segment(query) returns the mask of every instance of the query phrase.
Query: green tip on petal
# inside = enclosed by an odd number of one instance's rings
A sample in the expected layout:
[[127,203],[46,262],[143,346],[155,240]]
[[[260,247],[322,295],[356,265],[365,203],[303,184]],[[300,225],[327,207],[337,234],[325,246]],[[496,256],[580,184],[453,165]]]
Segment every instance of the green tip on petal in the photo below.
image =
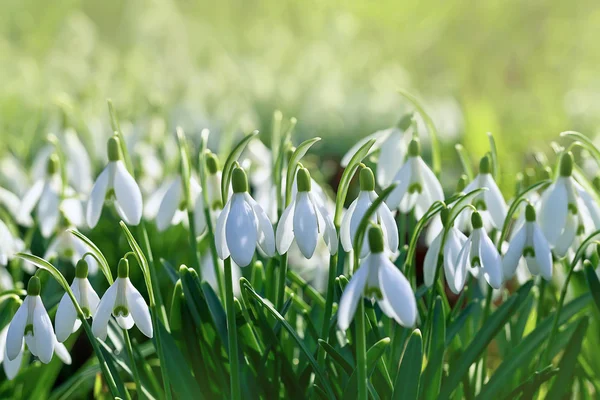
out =
[[374,175],[372,171],[369,167],[363,167],[360,171],[359,179],[360,185],[360,190],[363,191],[373,191],[375,188],[375,182]]
[[47,174],[50,176],[55,174],[59,172],[59,158],[57,154],[52,154],[48,160],[47,167]]
[[475,229],[481,229],[483,226],[483,221],[480,213],[476,211],[472,213],[471,218],[471,222],[474,230]]
[[461,175],[457,183],[457,185],[456,192],[459,193],[463,192],[467,185],[468,179],[468,177],[464,174],[462,175]]
[[84,260],[86,259],[82,259],[77,262],[76,269],[76,277],[82,279],[83,279],[87,278],[88,274],[88,263]]
[[110,162],[115,161],[117,161],[121,159],[121,152],[119,140],[118,136],[114,135],[108,140],[107,147],[108,158]]
[[480,161],[479,169],[479,173],[482,174],[487,174],[491,173],[491,161],[489,155],[486,154]]
[[210,175],[212,175],[216,174],[219,170],[219,161],[217,155],[207,150],[206,155],[206,166],[208,171]]
[[381,227],[376,224],[369,229],[368,236],[369,243],[370,249],[372,253],[379,253],[383,252],[384,248],[384,244],[383,233]]
[[121,278],[128,278],[129,274],[129,263],[127,259],[123,258],[119,261],[118,268],[118,277]]
[[305,168],[299,168],[298,172],[297,173],[297,184],[298,192],[309,192],[311,189],[311,177],[309,171]]
[[232,174],[231,182],[234,193],[243,193],[248,191],[248,182],[246,173],[243,169],[238,166],[236,166],[233,171]]
[[30,296],[39,296],[41,291],[41,284],[40,279],[36,276],[32,276],[28,282],[27,293]]
[[418,138],[413,138],[409,144],[408,149],[408,155],[409,157],[413,157],[420,156],[421,152],[420,142],[419,142]]
[[559,171],[561,177],[569,177],[572,175],[573,165],[573,155],[571,152],[567,152],[562,155],[560,161]]
[[536,213],[535,209],[532,204],[527,204],[525,211],[525,217],[527,222],[534,222],[536,219]]

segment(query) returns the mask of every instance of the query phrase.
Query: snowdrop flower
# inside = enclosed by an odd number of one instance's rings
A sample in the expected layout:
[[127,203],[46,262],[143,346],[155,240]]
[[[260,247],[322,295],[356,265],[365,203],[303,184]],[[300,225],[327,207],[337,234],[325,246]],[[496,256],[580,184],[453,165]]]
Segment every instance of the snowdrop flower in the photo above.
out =
[[[83,312],[85,317],[89,318],[95,313],[100,301],[99,297],[88,280],[88,264],[83,258],[77,263],[76,270],[76,275],[71,286],[73,294]],[[73,333],[77,331],[81,325],[81,321],[78,318],[77,312],[69,295],[65,292],[58,306],[55,317],[55,331],[57,340],[62,343]]]
[[[488,154],[481,159],[479,169],[479,173],[469,185],[465,188],[464,192],[469,193],[475,190],[483,188],[487,189],[474,198],[472,203],[481,215],[485,227],[488,231],[493,228],[502,229],[507,213],[507,205],[491,173],[491,161]],[[458,225],[464,230],[468,224],[471,212],[467,209],[462,212],[458,220]]]
[[118,266],[118,277],[105,293],[98,305],[95,313],[93,317],[92,327],[92,331],[94,335],[102,340],[106,340],[108,324],[112,314],[121,328],[128,330],[135,324],[142,333],[151,339],[153,335],[153,328],[150,313],[147,305],[141,294],[132,284],[129,278],[129,262],[125,259],[121,259]]
[[564,257],[578,235],[593,230],[594,216],[598,218],[599,212],[598,207],[588,194],[572,179],[573,159],[571,152],[562,155],[559,167],[559,176],[542,195],[538,212],[539,216],[538,222],[541,229],[553,250],[558,257]]
[[[360,172],[359,176],[360,186],[360,192],[357,198],[352,203],[346,212],[342,220],[340,231],[340,238],[343,247],[346,252],[351,252],[357,229],[367,210],[378,197],[374,190],[375,186],[374,176],[370,168],[364,166]],[[394,218],[391,212],[385,203],[382,203],[372,218],[372,221],[381,225],[384,237],[384,241],[387,250],[393,253],[398,249],[399,241],[398,232]],[[360,255],[360,258],[364,258],[368,253],[369,249],[367,241],[364,240]]]
[[89,227],[92,228],[96,226],[101,215],[103,206],[106,200],[112,200],[116,209],[120,217],[127,223],[131,225],[139,225],[142,215],[143,204],[141,192],[137,184],[132,176],[127,169],[122,159],[120,148],[119,140],[117,136],[112,136],[108,142],[108,164],[99,176],[93,186],[87,206],[87,210],[86,217]]
[[495,289],[499,289],[503,282],[502,265],[500,256],[496,248],[483,227],[483,221],[479,212],[475,211],[471,216],[473,230],[470,236],[464,244],[458,256],[454,273],[453,279],[448,279],[448,273],[446,276],[450,288],[455,294],[459,294],[465,284],[467,271],[476,270],[472,272],[475,276],[479,276],[480,268],[485,279],[490,286]]
[[[81,259],[90,251],[86,244],[69,232],[69,229],[65,229],[53,238],[46,251],[43,258],[49,260],[56,258],[63,258],[71,261],[72,265],[76,266]],[[96,275],[98,268],[98,263],[92,256],[89,260],[89,272],[92,276]]]
[[[223,202],[221,196],[221,188],[222,174],[220,170],[219,161],[217,155],[207,150],[206,159],[207,175],[206,179],[207,193],[209,208],[212,210],[219,210],[223,208]],[[197,205],[195,212],[202,211]]]
[[202,201],[201,188],[196,179],[192,176],[189,183],[191,204],[187,204],[183,180],[181,174],[172,180],[161,202],[156,218],[157,227],[160,232],[164,231],[171,225],[177,225],[183,220],[187,220],[187,210],[200,207],[201,212],[194,212],[194,218],[195,229],[197,235],[201,235],[206,227],[206,222],[202,208]]
[[540,275],[545,279],[549,281],[552,277],[552,257],[550,245],[545,237],[536,221],[536,213],[534,208],[531,204],[527,204],[525,211],[525,223],[513,236],[508,249],[503,258],[502,263],[504,278],[506,280],[510,279],[515,273],[522,257],[525,258],[528,270],[533,275]]
[[9,360],[14,361],[22,351],[24,339],[30,351],[34,356],[38,357],[40,361],[46,364],[51,361],[55,348],[56,340],[51,321],[40,296],[41,288],[41,284],[38,276],[33,276],[29,281],[27,291],[27,295],[11,321],[6,340],[6,354]]
[[233,194],[228,201],[218,218],[215,233],[215,240],[218,256],[223,260],[230,256],[237,265],[244,267],[251,263],[257,245],[269,258],[275,254],[275,242],[273,228],[268,217],[264,211],[248,192],[248,183],[246,174],[244,170],[236,166],[232,173],[231,185],[233,190]]
[[8,213],[15,219],[17,223],[24,226],[29,227],[33,226],[33,220],[30,214],[21,212],[21,199],[17,195],[10,191],[0,186],[0,205],[5,207]]
[[409,144],[407,160],[394,177],[394,181],[398,181],[398,185],[390,194],[386,202],[390,209],[398,208],[402,213],[409,213],[414,207],[417,220],[421,218],[434,202],[443,200],[444,198],[442,187],[436,176],[422,159],[420,155],[420,145],[418,139],[413,139]]
[[[457,290],[456,280],[462,281],[462,276],[457,279],[456,275],[460,273],[460,268],[457,264],[458,255],[467,241],[467,237],[458,229],[453,224],[442,230],[433,240],[426,254],[424,261],[424,283],[430,288],[434,283],[439,256],[442,255],[444,272],[448,284],[453,292],[457,291],[459,292],[462,286]],[[449,209],[445,208],[440,213],[444,225],[449,224]],[[442,254],[439,253],[443,242],[443,247]]]
[[382,229],[378,226],[374,226],[369,229],[368,238],[371,253],[366,257],[347,285],[341,297],[338,312],[338,328],[344,331],[348,329],[355,313],[359,302],[364,297],[371,299],[375,298],[383,312],[403,326],[408,327],[414,326],[417,316],[416,299],[409,282],[399,269],[387,258],[384,252],[384,241]]
[[6,266],[16,253],[24,249],[24,245],[20,238],[14,236],[8,226],[0,219],[0,266]]
[[0,363],[2,363],[7,379],[10,380],[14,379],[18,373],[21,367],[23,358],[24,346],[21,342],[21,348],[16,358],[10,360],[7,355],[6,339],[10,324],[8,324],[0,333]]
[[302,254],[309,259],[313,256],[317,245],[319,235],[322,235],[331,255],[336,254],[338,246],[337,233],[331,215],[325,207],[314,195],[311,190],[311,179],[310,174],[306,168],[300,167],[296,175],[297,187],[298,192],[289,205],[283,212],[277,227],[276,237],[277,249],[280,254],[285,254],[289,249],[294,239]]
[[[219,293],[219,288],[217,276],[215,275],[215,271],[213,259],[210,253],[206,253],[201,260],[201,265],[202,279],[208,283],[216,293]],[[232,261],[231,265],[232,269],[233,291],[234,297],[241,298],[241,291],[239,281],[242,274],[240,267]],[[218,267],[222,277],[224,273],[224,263],[220,260],[218,260]]]

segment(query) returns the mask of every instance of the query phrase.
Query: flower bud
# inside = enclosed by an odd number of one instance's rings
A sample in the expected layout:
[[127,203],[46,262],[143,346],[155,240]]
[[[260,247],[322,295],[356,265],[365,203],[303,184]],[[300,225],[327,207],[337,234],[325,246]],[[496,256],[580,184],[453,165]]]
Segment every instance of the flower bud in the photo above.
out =
[[119,261],[118,268],[118,277],[121,278],[128,278],[129,276],[129,263],[127,259],[123,258]]
[[384,248],[384,244],[383,233],[380,226],[374,224],[370,229],[369,227],[368,237],[371,253],[379,253],[383,252]]
[[117,161],[121,159],[121,152],[119,140],[118,136],[114,135],[108,140],[107,144],[107,148],[108,158],[110,162]]
[[80,260],[79,260],[76,266],[76,277],[82,279],[83,279],[87,278],[88,274],[88,263],[84,260],[86,259],[82,259]]
[[559,172],[561,177],[568,177],[572,175],[573,165],[573,154],[570,152],[566,152],[568,153],[563,153],[560,160]]
[[248,191],[248,183],[247,176],[245,172],[242,168],[236,166],[233,171],[232,176],[231,182],[234,193],[243,193]]
[[206,152],[206,165],[209,175],[213,175],[217,173],[219,169],[219,162],[218,158],[215,154],[208,150]]
[[363,191],[373,191],[375,188],[375,184],[374,175],[371,169],[370,168],[365,166],[360,171],[359,178],[360,186],[360,190]]
[[28,283],[27,292],[28,296],[39,296],[41,291],[41,284],[40,279],[36,276],[32,276],[29,281]]

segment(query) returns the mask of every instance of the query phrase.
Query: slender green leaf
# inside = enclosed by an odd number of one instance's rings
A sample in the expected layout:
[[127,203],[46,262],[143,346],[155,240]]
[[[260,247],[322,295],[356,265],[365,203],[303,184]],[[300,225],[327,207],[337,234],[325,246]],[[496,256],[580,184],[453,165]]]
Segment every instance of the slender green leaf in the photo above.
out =
[[286,185],[286,196],[285,201],[286,207],[291,201],[291,190],[295,176],[298,165],[300,161],[306,154],[311,147],[317,142],[322,139],[318,137],[314,137],[316,138],[309,139],[301,143],[296,149],[292,155],[289,161],[287,170]]
[[467,153],[464,147],[460,144],[455,144],[455,148],[458,154],[464,172],[469,180],[471,182],[474,178],[474,174],[471,162]]
[[105,276],[109,284],[111,284],[114,282],[111,270],[107,260],[103,254],[97,246],[92,241],[79,231],[75,229],[69,229],[68,232],[74,235],[78,239],[80,240],[89,248],[90,252],[94,254],[95,258],[98,262],[99,266],[101,270]]
[[440,296],[437,296],[434,304],[431,328],[427,365],[423,373],[423,384],[420,388],[421,398],[429,399],[433,399],[437,398],[440,388],[443,369],[443,360],[445,351],[446,331],[446,319],[442,300]]
[[331,359],[337,363],[348,375],[352,374],[354,370],[354,366],[349,362],[337,351],[328,343],[320,338],[318,342],[321,347],[333,358]]
[[461,330],[464,326],[471,314],[478,307],[480,307],[480,303],[473,302],[467,305],[462,311],[448,326],[446,332],[446,337],[445,342],[446,346],[449,346],[454,338]]
[[221,302],[220,301],[210,284],[206,282],[201,282],[201,288],[203,293],[211,315],[217,331],[223,343],[227,343],[228,334],[227,331],[227,318]]
[[586,262],[584,266],[585,266],[585,271],[587,282],[595,304],[598,310],[600,311],[600,282],[596,273],[596,272],[591,263]]
[[[367,379],[371,376],[377,364],[380,360],[391,341],[390,338],[386,337],[375,343],[367,352]],[[342,397],[344,399],[351,399],[356,398],[358,391],[358,376],[357,369],[355,368],[347,384]],[[369,387],[372,395],[374,394],[372,386]]]
[[231,177],[235,163],[239,158],[249,142],[258,135],[258,131],[254,131],[242,139],[231,152],[227,158],[224,164],[223,168],[221,186],[221,195],[224,203],[228,197],[228,193]]
[[560,134],[561,137],[568,137],[572,139],[576,140],[582,143],[582,146],[588,150],[596,160],[596,162],[600,164],[600,150],[596,146],[591,139],[579,132],[573,131],[565,131]]
[[487,135],[490,146],[490,151],[492,163],[492,170],[493,176],[497,182],[499,182],[501,177],[499,164],[498,160],[497,147],[492,133],[488,131]]
[[423,356],[423,345],[421,331],[416,328],[411,335],[404,351],[396,377],[392,399],[399,400],[406,400],[417,399],[419,391],[419,387],[421,375]]

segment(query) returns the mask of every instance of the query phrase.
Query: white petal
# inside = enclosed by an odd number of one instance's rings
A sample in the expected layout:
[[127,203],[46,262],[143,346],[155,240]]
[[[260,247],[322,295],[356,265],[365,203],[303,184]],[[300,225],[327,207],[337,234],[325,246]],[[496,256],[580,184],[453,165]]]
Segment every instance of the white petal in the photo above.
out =
[[102,340],[106,340],[108,324],[116,301],[118,279],[108,289],[103,296],[93,317],[92,327],[92,331],[95,336]]
[[291,204],[286,208],[282,214],[277,226],[276,235],[276,240],[277,250],[279,254],[285,254],[289,249],[294,239],[293,225],[293,221],[295,205],[295,200],[293,200]]
[[341,296],[337,314],[337,320],[338,328],[343,331],[348,329],[358,306],[358,302],[362,299],[369,271],[369,265],[371,256],[368,256],[359,268],[354,274],[345,288]]
[[399,238],[398,229],[395,221],[393,216],[391,212],[385,203],[381,203],[383,204],[378,208],[378,215],[387,243],[389,250],[394,253],[398,250],[399,244]]
[[230,212],[231,206],[231,198],[226,204],[224,208],[219,215],[216,226],[215,235],[215,243],[217,251],[219,258],[223,260],[227,258],[230,254],[229,249],[227,245],[226,234],[226,223]]
[[311,202],[307,192],[301,192],[297,194],[293,222],[293,229],[296,242],[302,254],[308,259],[310,259],[314,253],[316,247],[318,236],[318,227],[317,216],[314,204]]
[[381,130],[376,132],[361,139],[353,146],[348,151],[342,158],[341,162],[341,166],[345,168],[348,164],[357,151],[371,139],[376,139],[376,141],[372,147],[371,146],[370,152],[375,151],[381,144],[392,132],[393,127],[389,129]]
[[14,315],[7,333],[6,342],[7,356],[9,360],[15,360],[21,351],[23,345],[24,333],[27,322],[28,310],[28,305],[31,300],[30,296],[27,296]]
[[554,247],[554,251],[556,255],[560,258],[564,257],[569,249],[573,243],[576,236],[578,222],[576,216],[569,212],[567,217],[565,226]]
[[123,216],[126,223],[130,225],[137,225],[140,223],[143,211],[143,206],[142,195],[138,185],[126,168],[122,161],[117,161],[116,164],[114,179],[114,188],[116,201],[123,212]]
[[173,180],[166,192],[160,204],[156,218],[157,229],[162,232],[170,226],[174,216],[182,201],[183,193],[181,178],[179,177]]
[[272,225],[268,216],[259,204],[247,193],[245,193],[245,199],[252,208],[257,220],[259,237],[258,238],[258,244],[265,254],[269,257],[273,257],[275,253],[275,237]]
[[43,237],[48,238],[54,231],[59,219],[59,205],[60,201],[58,193],[52,188],[51,182],[47,182],[40,198],[37,209],[37,214],[40,224],[40,230]]
[[58,341],[55,345],[54,350],[56,354],[63,363],[67,365],[71,365],[72,361],[71,357],[68,351],[63,343],[58,343]]
[[134,326],[135,322],[130,312],[127,316],[116,316],[115,319],[120,327],[123,329],[128,330],[132,328]]
[[231,208],[226,223],[225,232],[227,243],[232,259],[241,267],[247,266],[252,260],[256,247],[258,236],[255,216],[250,205],[246,201],[243,193],[235,193],[231,199]]
[[552,267],[553,267],[551,251],[550,247],[540,228],[535,223],[533,231],[533,244],[535,255],[535,260],[538,267],[540,273],[544,279],[549,280],[552,278]]
[[19,371],[22,364],[24,346],[22,342],[21,349],[17,356],[12,360],[9,359],[7,355],[7,350],[6,346],[0,347],[0,351],[4,352],[3,368],[5,372],[6,376],[8,380],[13,380],[17,375]]
[[514,275],[520,260],[523,254],[524,249],[526,241],[526,227],[524,224],[514,235],[510,242],[507,252],[504,255],[502,259],[502,266],[504,279],[507,280],[511,279]]
[[488,188],[488,190],[483,192],[483,196],[487,207],[487,210],[490,214],[492,222],[497,229],[502,229],[507,212],[507,206],[502,194],[493,178],[491,174],[482,174],[483,183],[482,186]]
[[387,187],[392,181],[395,175],[402,166],[402,164],[405,160],[407,148],[407,141],[404,137],[409,135],[403,134],[398,128],[393,128],[391,133],[382,144],[377,165],[377,182],[382,187]]
[[471,238],[466,241],[458,255],[456,262],[457,268],[453,277],[446,276],[449,286],[454,293],[459,293],[463,288],[467,278],[467,271],[473,272],[478,270],[471,268],[470,251],[472,243],[472,239]]
[[380,288],[384,298],[389,304],[394,313],[391,317],[395,319],[400,324],[406,327],[411,327],[415,325],[417,316],[417,309],[415,296],[408,280],[383,254],[379,254],[379,276]]
[[594,229],[600,229],[600,208],[592,196],[586,191],[577,183],[574,184],[575,188],[577,191],[581,200],[587,209],[592,220],[594,225]]
[[357,206],[358,198],[353,201],[349,207],[345,212],[341,222],[340,231],[340,238],[344,251],[349,252],[352,250],[352,237],[350,231],[350,222],[353,215]]
[[[357,199],[357,204],[351,219],[350,224],[350,234],[352,242],[353,244],[356,239],[356,234],[359,226],[369,207],[371,206],[372,202],[368,192],[364,191],[361,191]],[[369,251],[369,246],[367,237],[364,235],[362,247],[360,251],[360,258],[364,258]],[[371,219],[374,223],[376,217],[374,214]]]
[[[44,180],[37,180],[33,185],[26,193],[23,198],[21,202],[19,213],[17,219],[22,225],[29,226],[33,224],[33,220],[31,218],[31,214],[39,200],[45,185]],[[27,223],[31,222],[31,224]]]
[[57,309],[55,317],[55,329],[57,341],[62,343],[68,338],[73,331],[77,317],[77,313],[69,295],[66,292],[62,297]]
[[446,240],[443,251],[444,251],[444,255],[443,260],[445,276],[451,290],[456,294],[458,294],[462,288],[454,285],[457,268],[457,261],[458,255],[467,239],[460,231],[454,227],[451,227],[447,234]]
[[207,225],[206,221],[206,217],[204,213],[204,203],[202,194],[201,193],[196,196],[194,208],[194,220],[196,235],[199,236],[203,234],[206,229]]
[[411,158],[409,158],[394,177],[394,182],[398,183],[393,191],[389,194],[385,202],[391,210],[399,207],[401,202],[407,193],[407,192],[411,179],[410,179],[413,172]]
[[70,197],[64,199],[60,205],[60,209],[67,220],[71,224],[78,227],[82,227],[85,223],[85,214],[83,204],[79,198],[75,197]]
[[89,281],[89,280],[86,279],[84,284],[86,292],[90,314],[93,316],[96,312],[100,302],[100,299],[98,295],[91,285]]
[[337,235],[337,231],[333,222],[331,212],[327,209],[326,205],[321,202],[317,200],[317,196],[314,196],[313,193],[309,193],[309,196],[312,200],[312,202],[316,207],[318,222],[320,226],[324,224],[324,229],[322,232],[324,241],[328,247],[330,255],[335,255],[338,250],[339,243]]
[[431,287],[434,282],[437,265],[440,253],[440,248],[443,235],[443,231],[438,234],[438,235],[431,243],[429,247],[425,256],[423,269],[424,277],[424,282],[427,287]]
[[418,156],[419,170],[420,168],[422,187],[423,191],[417,202],[415,210],[415,216],[419,221],[425,213],[435,201],[444,201],[444,196],[442,187],[439,181],[433,172],[425,162]]
[[480,245],[480,258],[485,279],[492,288],[499,290],[503,282],[502,268],[500,256],[494,245],[483,229],[482,230]]
[[37,353],[36,355],[40,360],[42,362],[46,364],[51,361],[54,351],[54,347],[56,340],[51,321],[43,304],[40,296],[35,296],[36,305],[34,309],[33,321],[34,335]]
[[147,304],[139,292],[131,283],[129,279],[128,279],[126,291],[127,305],[129,311],[139,330],[147,337],[152,338],[153,334],[153,328],[150,313]]
[[91,191],[87,205],[86,216],[87,223],[90,228],[94,228],[96,226],[101,215],[109,184],[110,172],[110,168],[107,166],[98,177]]
[[556,245],[567,222],[568,206],[568,197],[566,187],[563,181],[559,179],[556,183],[552,184],[543,195],[541,201],[541,206],[538,215],[537,220],[545,236],[552,245]]

